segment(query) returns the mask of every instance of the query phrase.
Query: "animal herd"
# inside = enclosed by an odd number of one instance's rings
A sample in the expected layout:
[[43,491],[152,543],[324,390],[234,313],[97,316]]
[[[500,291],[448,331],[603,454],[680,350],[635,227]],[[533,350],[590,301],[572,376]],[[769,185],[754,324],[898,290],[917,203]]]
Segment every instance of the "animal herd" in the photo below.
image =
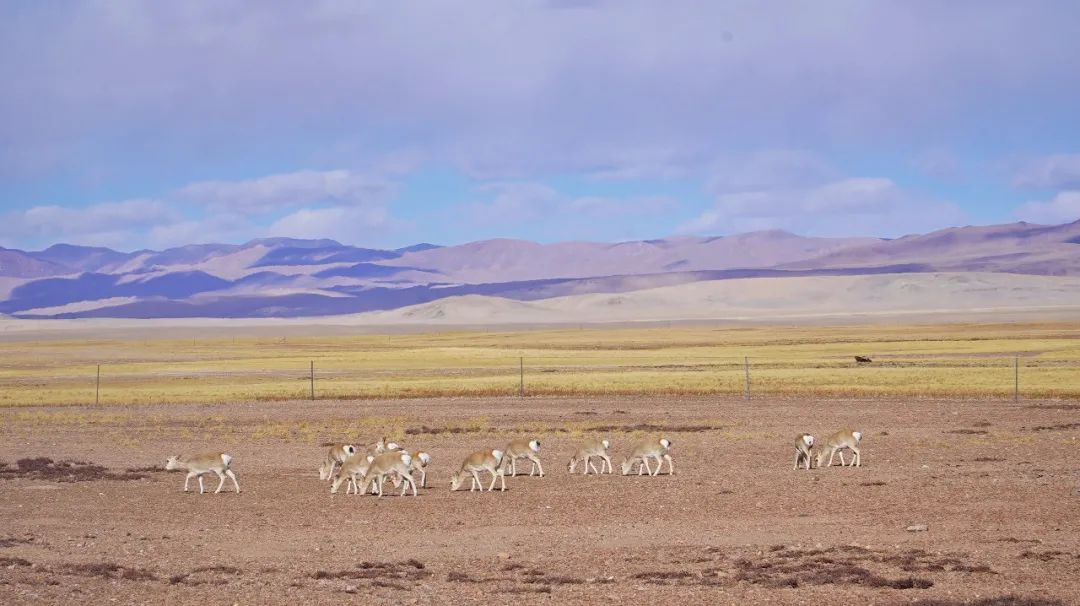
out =
[[[331,482],[330,493],[337,494],[344,483],[347,494],[384,494],[385,482],[389,479],[402,496],[408,494],[417,495],[417,475],[421,487],[427,487],[427,468],[433,458],[425,451],[406,449],[384,438],[364,449],[353,444],[337,443],[322,444],[328,448],[319,471],[320,480]],[[504,449],[486,449],[469,454],[451,477],[450,490],[455,492],[471,479],[469,491],[485,490],[481,477],[482,472],[491,475],[486,491],[493,491],[497,482],[502,492],[506,490],[505,475],[517,476],[517,461],[527,461],[531,465],[529,474],[544,477],[540,441],[535,439],[512,440]],[[830,435],[821,443],[809,434],[801,434],[795,441],[795,468],[830,467],[838,454],[842,466],[861,466],[860,444],[862,432],[845,429]],[[191,478],[197,478],[200,494],[204,493],[203,475],[214,473],[220,479],[215,494],[223,489],[226,478],[230,478],[237,494],[240,489],[235,473],[229,468],[234,458],[226,453],[213,452],[194,455],[170,456],[165,465],[166,470],[187,470],[183,491],[188,492]],[[672,441],[665,437],[652,437],[635,442],[622,462],[621,471],[623,476],[632,474],[636,465],[638,475],[657,476],[666,462],[669,475],[674,475]],[[614,473],[609,450],[611,443],[606,439],[589,439],[580,445],[568,461],[567,468],[570,474],[580,465],[584,475]],[[852,451],[850,464],[844,458],[844,450]],[[599,470],[593,462],[599,460]]]

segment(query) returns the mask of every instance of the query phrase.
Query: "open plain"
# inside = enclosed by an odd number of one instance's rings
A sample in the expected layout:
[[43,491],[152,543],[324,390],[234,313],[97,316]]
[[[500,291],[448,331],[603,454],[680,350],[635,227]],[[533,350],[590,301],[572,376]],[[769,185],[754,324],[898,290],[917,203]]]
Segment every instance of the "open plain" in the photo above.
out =
[[[524,398],[452,398],[192,404],[144,407],[40,406],[0,410],[0,529],[0,591],[4,603],[443,603],[875,603],[963,604],[1011,596],[1026,604],[1075,603],[1080,591],[1080,480],[1076,466],[1080,415],[1070,401],[771,398],[749,400],[712,396],[540,396]],[[433,454],[428,486],[417,498],[331,495],[317,473],[322,441],[345,438],[373,440],[386,433]],[[570,476],[564,466],[578,440],[593,435],[611,438],[616,467],[634,437],[661,433],[674,441],[675,477]],[[449,475],[469,451],[502,445],[517,435],[540,438],[547,477],[509,477],[506,493],[449,492]],[[183,494],[183,474],[160,470],[167,454],[218,447],[232,453],[243,493]],[[820,435],[847,425],[863,430],[863,467],[793,471],[793,439],[802,430]],[[18,460],[33,457],[90,462],[105,468],[66,467]]]

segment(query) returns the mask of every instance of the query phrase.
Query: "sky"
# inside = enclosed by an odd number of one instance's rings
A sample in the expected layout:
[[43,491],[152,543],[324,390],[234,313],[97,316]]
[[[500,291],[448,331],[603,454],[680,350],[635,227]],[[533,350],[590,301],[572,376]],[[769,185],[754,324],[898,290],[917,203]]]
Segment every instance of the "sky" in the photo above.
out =
[[274,236],[328,238],[359,246],[396,247],[422,242],[453,244],[488,238],[613,241],[782,229],[805,235],[895,237],[954,226],[1011,222],[1062,223],[1080,216],[1080,2],[825,0],[821,2],[558,0],[232,2],[219,0],[172,1],[0,2],[0,246],[33,250],[61,242],[133,250]]

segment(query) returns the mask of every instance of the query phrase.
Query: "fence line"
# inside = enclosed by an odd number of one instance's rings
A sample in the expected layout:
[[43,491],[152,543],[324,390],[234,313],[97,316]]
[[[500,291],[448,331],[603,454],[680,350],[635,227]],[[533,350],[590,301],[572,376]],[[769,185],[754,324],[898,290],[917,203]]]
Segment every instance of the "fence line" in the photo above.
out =
[[1014,402],[1019,402],[1019,356],[1014,357]]
[[[513,366],[511,357],[461,359],[452,366],[395,364],[344,367],[338,358],[320,370],[319,387],[316,383],[314,358],[303,375],[280,368],[228,368],[228,361],[215,371],[210,361],[197,361],[197,370],[162,368],[149,371],[132,371],[131,362],[103,363],[91,366],[95,404],[137,401],[178,402],[215,398],[219,400],[300,399],[459,395],[526,397],[532,395],[666,394],[740,396],[747,401],[771,395],[831,395],[881,397],[992,397],[1021,402],[1023,396],[1080,398],[1080,359],[1029,359],[1022,366],[1020,356],[953,358],[953,364],[938,356],[907,356],[902,359],[853,363],[834,358],[814,362],[804,359],[756,358],[751,369],[750,356],[655,358],[637,361],[621,357],[609,364],[596,364],[603,359],[593,356],[530,357],[530,371],[526,377],[524,357],[517,354],[518,364]],[[0,375],[0,397],[18,405],[36,400],[44,404],[87,403],[86,379],[49,369],[40,377],[20,376],[10,371]],[[291,382],[306,378],[307,391]],[[36,396],[30,394],[43,390],[58,395]],[[1013,369],[1011,385],[1007,374],[1009,365]],[[1021,373],[1028,377],[1021,391]],[[725,363],[695,364],[703,360]],[[543,364],[557,358],[559,364]]]

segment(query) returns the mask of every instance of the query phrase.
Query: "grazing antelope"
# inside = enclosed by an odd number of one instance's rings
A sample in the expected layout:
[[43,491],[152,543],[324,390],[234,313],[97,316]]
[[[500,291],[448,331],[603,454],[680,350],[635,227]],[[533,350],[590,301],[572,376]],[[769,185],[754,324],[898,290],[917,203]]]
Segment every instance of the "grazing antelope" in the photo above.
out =
[[332,480],[336,466],[343,464],[347,460],[358,452],[356,446],[351,444],[335,443],[324,443],[323,446],[330,446],[320,470],[320,480]]
[[194,455],[181,455],[169,457],[165,465],[166,470],[186,469],[188,472],[185,479],[184,491],[188,492],[189,481],[193,476],[198,479],[200,495],[204,493],[203,475],[212,472],[219,476],[219,484],[214,494],[220,493],[225,482],[226,476],[232,480],[236,493],[240,492],[236,476],[230,468],[230,464],[233,459],[231,455],[223,453],[202,453]]
[[341,466],[337,477],[332,484],[331,491],[332,495],[337,493],[342,483],[348,482],[346,494],[360,494],[360,481],[366,477],[371,463],[375,457],[371,455],[364,455],[348,458]]
[[511,476],[516,476],[516,459],[527,459],[531,461],[532,465],[529,476],[532,476],[539,468],[539,476],[543,478],[544,472],[538,454],[541,448],[539,440],[533,440],[520,439],[512,441],[506,448],[504,459],[504,465],[510,468]]
[[[376,442],[368,446],[364,452],[364,454],[369,460],[384,453],[398,451],[402,450],[398,444],[393,442],[387,442],[385,435]],[[376,486],[372,486],[372,494],[377,494]],[[395,488],[400,484],[395,477]]]
[[[848,464],[844,462],[843,449],[851,449],[853,454],[850,465],[861,467],[861,461],[860,444],[862,436],[861,432],[846,429],[837,432],[826,439],[817,455],[816,466],[819,467],[832,465],[834,455],[839,453],[842,467]],[[828,456],[827,465],[825,462]]]
[[[575,453],[568,462],[568,472],[572,474],[578,462],[583,462],[583,475],[587,475],[591,466],[594,474],[598,475],[603,473],[606,465],[609,474],[613,473],[613,469],[610,457],[607,451],[611,443],[606,439],[599,440],[591,439],[585,442]],[[597,457],[601,459],[601,466],[599,474],[591,461],[592,457]]]
[[[622,475],[629,475],[633,467],[635,461],[640,461],[641,465],[638,470],[638,475],[642,475],[643,470],[654,476],[658,475],[661,469],[663,461],[667,461],[669,468],[669,475],[674,475],[673,461],[669,451],[673,443],[667,438],[654,439],[644,440],[636,444],[630,454],[624,460],[622,464]],[[655,459],[657,466],[654,472],[647,463],[650,458]]]
[[501,491],[506,491],[504,470],[500,467],[505,454],[498,449],[475,452],[469,455],[464,461],[459,471],[452,476],[450,491],[455,491],[460,487],[466,476],[471,476],[472,481],[470,492],[478,488],[483,492],[483,487],[479,479],[479,471],[486,471],[492,474],[492,478],[488,490],[492,492],[497,478],[501,483]]
[[379,497],[383,496],[383,488],[386,476],[396,473],[404,480],[401,495],[405,495],[411,485],[413,496],[417,496],[417,490],[415,482],[411,475],[410,470],[412,463],[412,457],[409,453],[401,451],[389,451],[372,458],[364,482],[362,492],[366,492],[371,485],[377,486],[377,493]]
[[811,451],[815,442],[814,436],[807,434],[801,434],[797,439],[795,443],[795,448],[796,452],[794,469],[797,470],[801,462],[805,461],[805,469],[811,470]]
[[[412,458],[412,463],[410,468],[411,472],[420,472],[420,487],[426,487],[426,466],[431,462],[431,457],[428,453],[421,451],[409,452]],[[396,473],[391,475],[395,489],[400,486],[401,478]]]

